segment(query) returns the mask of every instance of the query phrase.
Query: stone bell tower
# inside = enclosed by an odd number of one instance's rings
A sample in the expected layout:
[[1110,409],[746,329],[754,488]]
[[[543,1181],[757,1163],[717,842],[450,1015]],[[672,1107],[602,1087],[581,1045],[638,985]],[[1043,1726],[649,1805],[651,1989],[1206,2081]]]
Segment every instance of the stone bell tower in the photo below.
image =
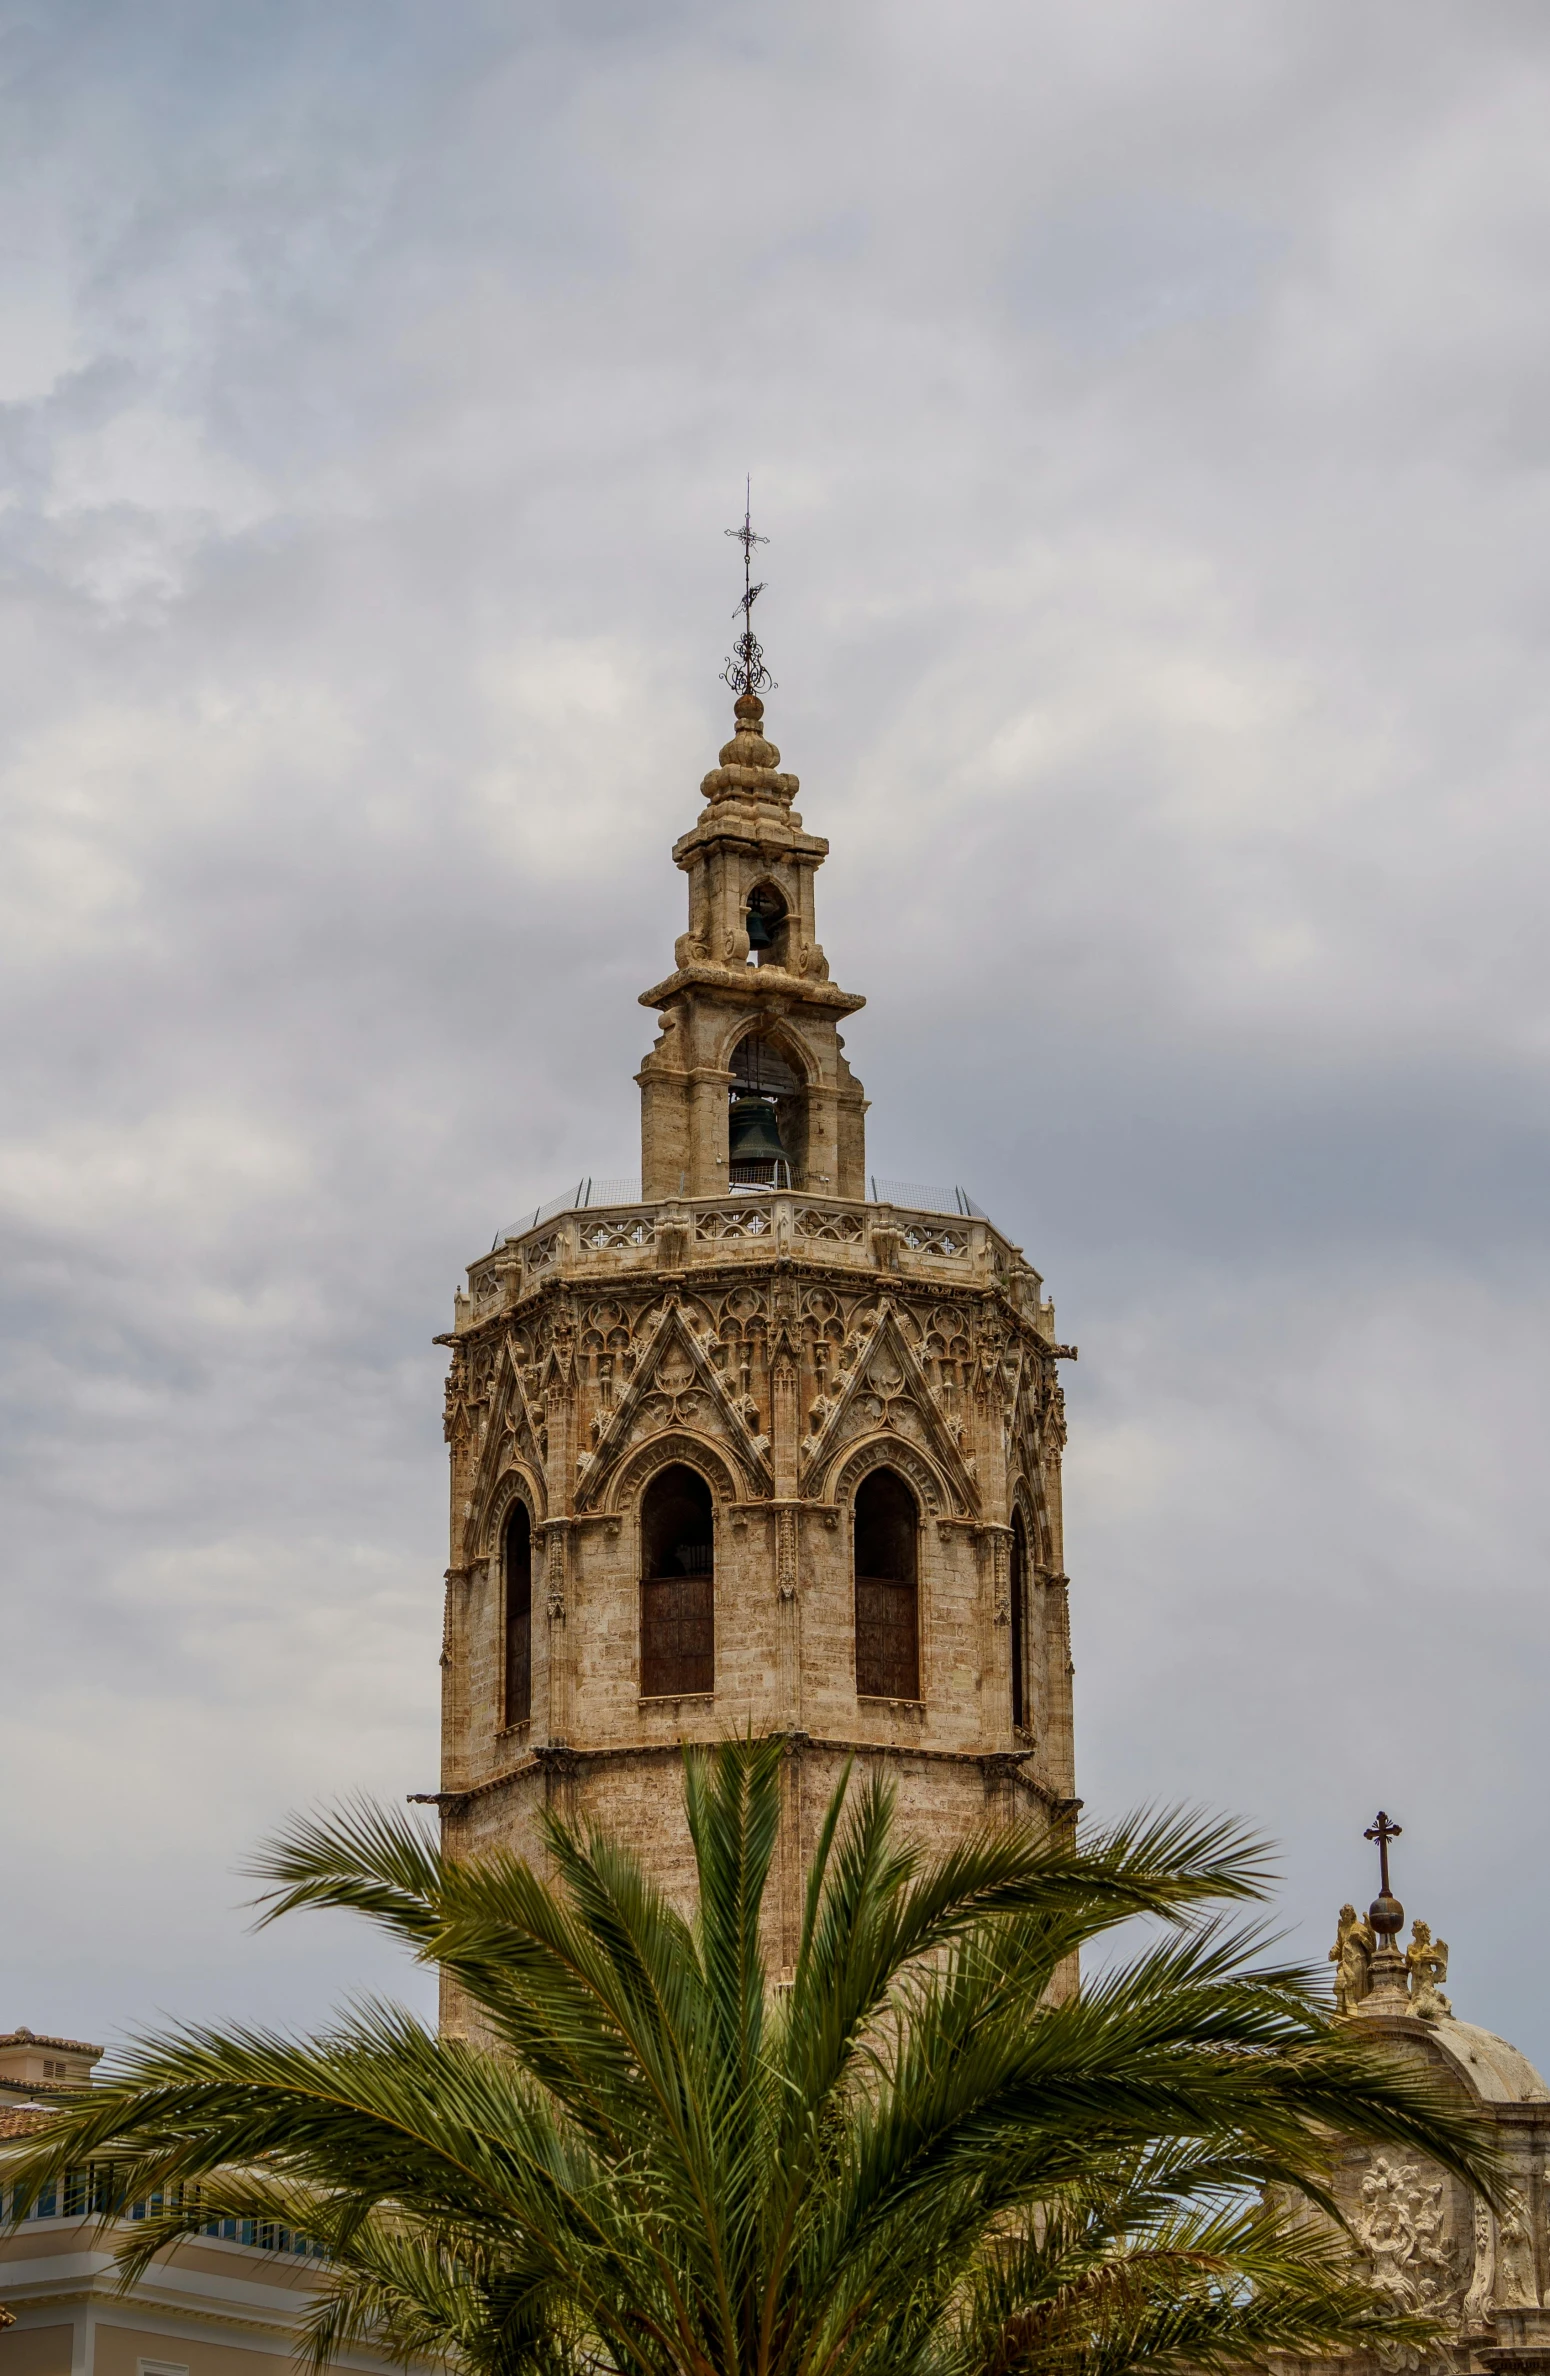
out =
[[1062,1356],[1039,1275],[963,1194],[881,1193],[864,1175],[864,1102],[838,1027],[865,1002],[833,985],[817,934],[814,887],[828,844],[805,830],[764,724],[762,656],[748,625],[732,667],[735,731],[702,785],[703,810],[672,852],[688,883],[689,918],[670,973],[642,996],[661,1026],[641,1069],[642,1181],[578,1187],[497,1240],[457,1298],[447,1393],[453,1526],[445,1621],[442,1816],[448,1845],[471,1851],[498,1839],[536,1856],[543,1806],[599,1821],[635,1841],[669,1890],[686,1896],[691,1868],[680,1806],[680,1745],[752,1729],[786,1738],[786,1803],[769,1949],[790,1964],[815,1826],[846,1759],[887,1769],[908,1828],[940,1845],[988,1816],[1059,1822],[1074,1812],[1069,1634],[1061,1536]]

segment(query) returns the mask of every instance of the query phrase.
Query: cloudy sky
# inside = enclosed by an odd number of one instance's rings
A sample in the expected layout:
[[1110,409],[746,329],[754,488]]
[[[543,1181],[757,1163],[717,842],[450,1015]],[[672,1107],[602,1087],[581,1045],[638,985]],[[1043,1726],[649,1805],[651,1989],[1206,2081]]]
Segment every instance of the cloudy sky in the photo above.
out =
[[1381,1799],[1403,1822],[1400,1894],[1452,1942],[1455,2005],[1550,2062],[1547,1538],[1550,588],[1550,26],[1541,0],[1168,0],[771,0],[6,0],[0,7],[0,929],[3,1551],[0,1681],[0,2022],[102,2038],[167,2012],[318,2019],[347,1987],[401,1981],[352,1930],[300,1919],[253,1942],[237,1863],[290,1805],[433,1785],[444,1512],[438,1351],[459,1271],[502,1223],[578,1174],[635,1168],[635,1070],[683,901],[668,854],[722,735],[743,473],[765,531],[772,728],[834,853],[819,889],[833,972],[871,1002],[849,1031],[879,1173],[965,1182],[1045,1273],[1082,1360],[1068,1377],[1080,1787],[1095,1810],[1184,1796],[1242,1812],[1285,1843],[1285,1920],[1321,1959],[1341,1900],[1373,1885],[1361,1833]]

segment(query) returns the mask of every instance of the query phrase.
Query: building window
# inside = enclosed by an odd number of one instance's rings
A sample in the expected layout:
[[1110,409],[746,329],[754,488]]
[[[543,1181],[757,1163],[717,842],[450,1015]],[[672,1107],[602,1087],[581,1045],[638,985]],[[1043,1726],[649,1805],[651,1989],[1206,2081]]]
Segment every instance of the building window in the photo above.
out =
[[527,1722],[531,1714],[532,1647],[532,1558],[531,1519],[525,1503],[519,1499],[514,1503],[506,1527],[504,1555],[505,1597],[504,1722],[508,1727]]
[[661,1472],[648,1487],[641,1505],[641,1634],[640,1689],[643,1698],[708,1693],[714,1690],[714,1532],[711,1494],[703,1478],[686,1466],[674,1465]]
[[1027,1721],[1026,1665],[1027,1653],[1027,1564],[1026,1534],[1021,1511],[1013,1510],[1010,1553],[1010,1630],[1012,1723],[1018,1729],[1025,1728]]
[[854,1508],[856,1689],[859,1696],[912,1700],[919,1699],[918,1548],[918,1509],[911,1491],[894,1471],[882,1467],[868,1476],[858,1489]]

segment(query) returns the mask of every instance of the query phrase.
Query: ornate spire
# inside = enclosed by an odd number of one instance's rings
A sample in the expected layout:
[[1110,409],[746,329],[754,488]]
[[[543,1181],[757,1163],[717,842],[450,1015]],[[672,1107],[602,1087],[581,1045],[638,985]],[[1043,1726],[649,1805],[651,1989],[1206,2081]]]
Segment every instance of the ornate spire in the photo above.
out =
[[[754,547],[769,542],[751,528],[751,478],[745,482],[745,516],[742,525],[724,532],[742,543],[745,561],[745,591],[734,617],[742,615],[743,632],[723,667],[723,679],[741,696],[757,698],[764,690],[774,689],[776,683],[765,665],[762,649],[754,635],[751,622],[753,604],[764,589],[763,581],[755,585],[751,577],[751,558]],[[737,706],[741,717],[743,705],[741,699]]]
[[718,766],[702,779],[702,794],[713,807],[729,801],[775,802],[785,812],[799,789],[798,777],[780,770],[780,750],[764,735],[762,690],[773,689],[775,681],[765,665],[762,649],[751,629],[752,604],[765,588],[751,579],[752,549],[769,541],[751,528],[751,510],[746,508],[742,525],[724,532],[744,546],[745,592],[735,616],[743,616],[744,630],[722,670],[723,680],[735,690],[733,738],[720,749]]

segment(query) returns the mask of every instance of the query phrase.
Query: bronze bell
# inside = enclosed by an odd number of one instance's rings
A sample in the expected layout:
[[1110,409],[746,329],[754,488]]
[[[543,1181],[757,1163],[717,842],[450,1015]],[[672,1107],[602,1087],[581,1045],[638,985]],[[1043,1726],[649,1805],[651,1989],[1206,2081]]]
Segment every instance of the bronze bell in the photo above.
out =
[[750,952],[774,947],[774,938],[767,915],[759,905],[750,902],[746,916],[746,923]]
[[729,1118],[729,1166],[755,1162],[789,1162],[789,1155],[780,1138],[776,1110],[772,1103],[758,1095],[741,1094],[732,1102]]

